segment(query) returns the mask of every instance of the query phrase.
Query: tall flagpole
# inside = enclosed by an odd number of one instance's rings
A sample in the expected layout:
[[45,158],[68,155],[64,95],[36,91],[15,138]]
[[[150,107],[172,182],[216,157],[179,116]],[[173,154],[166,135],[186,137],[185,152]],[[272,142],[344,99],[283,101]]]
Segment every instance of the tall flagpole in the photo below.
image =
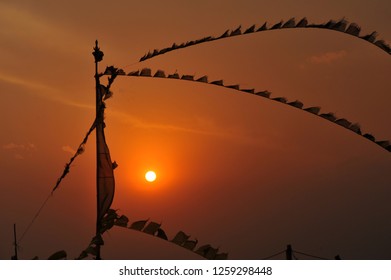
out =
[[[100,77],[98,71],[98,64],[103,58],[103,52],[99,49],[98,45],[98,41],[96,40],[93,54],[95,59],[95,70],[96,92],[96,120],[95,126],[96,124],[96,129],[102,124],[100,103],[101,103],[100,92]],[[100,213],[99,204],[100,199],[99,184],[99,177],[100,155],[99,157],[100,138],[98,137],[98,133],[96,133],[96,155],[97,160],[96,162],[97,170],[96,174],[97,194],[97,210],[96,233],[96,238],[101,241],[101,234],[100,236],[101,226],[101,221],[99,217],[99,211]],[[96,259],[99,260],[101,259],[100,250],[101,245],[99,241],[96,244]]]

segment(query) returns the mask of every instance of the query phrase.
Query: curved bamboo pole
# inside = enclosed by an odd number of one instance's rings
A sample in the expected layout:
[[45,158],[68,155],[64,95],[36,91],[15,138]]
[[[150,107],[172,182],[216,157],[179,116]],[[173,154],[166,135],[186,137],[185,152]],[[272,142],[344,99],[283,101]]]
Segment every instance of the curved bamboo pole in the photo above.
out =
[[326,23],[318,24],[309,24],[307,19],[304,16],[297,24],[294,17],[285,22],[281,21],[268,27],[267,22],[263,23],[259,28],[255,24],[247,28],[242,31],[241,26],[233,30],[227,30],[221,35],[217,37],[209,36],[196,40],[188,41],[185,43],[178,44],[174,43],[171,47],[167,47],[160,50],[156,49],[147,53],[138,60],[141,62],[166,53],[169,52],[204,43],[231,37],[265,31],[274,30],[293,28],[310,28],[325,29],[344,33],[366,41],[378,47],[390,55],[391,55],[391,47],[383,39],[377,40],[378,33],[375,31],[369,34],[360,36],[361,27],[355,23],[350,23],[344,19],[338,21],[330,20]]

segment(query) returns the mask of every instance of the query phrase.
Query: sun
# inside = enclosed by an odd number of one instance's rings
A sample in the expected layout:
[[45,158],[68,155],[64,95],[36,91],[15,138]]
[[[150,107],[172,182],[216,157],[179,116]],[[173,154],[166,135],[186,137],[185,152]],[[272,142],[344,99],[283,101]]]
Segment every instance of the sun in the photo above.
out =
[[156,179],[156,173],[153,171],[148,171],[147,173],[146,171],[145,178],[148,182],[154,182]]

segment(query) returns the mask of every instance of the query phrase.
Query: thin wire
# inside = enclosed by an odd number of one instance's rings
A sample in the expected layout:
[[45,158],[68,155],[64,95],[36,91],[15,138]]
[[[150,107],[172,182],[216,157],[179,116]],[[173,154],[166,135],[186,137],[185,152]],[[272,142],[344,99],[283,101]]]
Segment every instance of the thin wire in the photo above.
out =
[[297,251],[294,250],[293,252],[304,255],[310,257],[318,259],[327,260],[327,258],[325,258],[309,254]]
[[57,181],[56,185],[55,186],[44,201],[31,221],[19,239],[18,242],[20,242],[24,237],[41,212],[48,201],[52,196],[53,192],[57,189],[60,184],[62,180],[69,172],[69,170],[72,164],[76,157],[80,155],[84,150],[84,146],[87,142],[89,136],[95,128],[95,124],[96,122],[94,121],[83,140],[79,146],[78,149],[70,160],[65,166],[63,173]]
[[51,191],[48,196],[42,204],[33,218],[21,236],[18,240],[18,242],[19,244],[24,237],[30,228],[37,218],[48,201],[52,196]]
[[140,63],[140,61],[135,61],[135,62],[128,64],[124,66],[120,67],[120,69],[124,70],[130,67]]
[[261,259],[264,260],[271,259],[272,258],[283,253],[285,253],[286,250],[282,250],[284,251],[279,252],[268,257]]

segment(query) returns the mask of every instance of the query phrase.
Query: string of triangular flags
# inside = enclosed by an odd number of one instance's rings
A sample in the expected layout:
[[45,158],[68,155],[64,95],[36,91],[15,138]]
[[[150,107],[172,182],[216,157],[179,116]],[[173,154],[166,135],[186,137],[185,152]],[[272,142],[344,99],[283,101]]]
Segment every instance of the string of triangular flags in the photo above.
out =
[[[57,181],[55,185],[52,190],[52,193],[57,189],[62,181],[70,171],[71,166],[75,159],[84,152],[86,144],[90,135],[93,131],[97,127],[98,121],[99,120],[95,119],[78,148],[74,154],[70,159],[65,165],[63,172]],[[103,122],[103,130],[104,124],[103,120],[104,116],[104,111],[106,107],[104,101],[111,97],[112,97],[113,93],[109,90],[111,86],[118,74],[117,69],[112,67],[110,76],[108,78],[108,82],[107,86],[99,85],[99,90],[100,94],[99,98],[100,100],[100,104],[98,109],[99,111],[98,117],[103,119],[98,122]],[[113,169],[118,165],[114,162],[112,164]],[[102,143],[105,144],[105,139]],[[104,139],[104,134],[102,136]]]
[[117,226],[126,228],[144,233],[161,239],[170,242],[195,253],[206,259],[227,259],[229,254],[219,252],[219,248],[215,248],[208,244],[197,247],[198,243],[198,239],[190,239],[190,235],[188,235],[184,232],[180,231],[171,239],[168,238],[165,232],[161,227],[161,223],[159,223],[147,220],[141,220],[130,223],[128,218],[124,215],[118,215],[116,210],[109,209],[102,220],[102,225],[100,235],[94,237],[91,241],[87,248],[82,251],[77,259],[84,259],[88,257],[96,257],[97,251],[96,249],[98,245],[103,245],[104,241],[101,237],[104,233],[110,230],[113,226]]
[[158,70],[153,74],[151,68],[145,68],[127,73],[120,69],[117,69],[112,67],[107,67],[103,75],[111,75],[113,71],[116,71],[117,75],[123,75],[135,77],[164,78],[203,83],[223,87],[241,92],[252,94],[258,96],[284,104],[301,110],[329,121],[353,132],[357,135],[361,136],[376,144],[391,153],[391,145],[389,140],[378,140],[370,133],[363,133],[359,124],[351,122],[345,118],[338,118],[334,113],[330,112],[321,113],[321,107],[317,106],[313,106],[307,107],[299,100],[288,101],[285,97],[272,97],[270,91],[266,90],[258,91],[253,88],[242,88],[237,84],[225,85],[223,80],[208,81],[208,76],[204,75],[196,78],[194,75],[180,75],[176,73],[166,75],[163,70]]
[[377,40],[378,33],[375,31],[365,35],[360,35],[361,29],[359,25],[355,23],[349,23],[345,18],[338,21],[330,20],[326,23],[318,24],[313,23],[309,24],[307,18],[303,17],[297,24],[295,18],[292,18],[285,22],[281,21],[268,27],[267,21],[257,28],[255,24],[242,31],[240,26],[233,30],[227,30],[221,35],[217,37],[210,36],[195,40],[189,41],[185,43],[178,44],[174,43],[171,47],[164,48],[160,50],[156,49],[147,53],[138,60],[141,62],[166,53],[176,50],[196,45],[203,43],[210,42],[226,38],[242,35],[265,31],[292,28],[314,28],[331,30],[341,32],[364,40],[378,47],[387,53],[391,55],[391,47],[382,39]]

